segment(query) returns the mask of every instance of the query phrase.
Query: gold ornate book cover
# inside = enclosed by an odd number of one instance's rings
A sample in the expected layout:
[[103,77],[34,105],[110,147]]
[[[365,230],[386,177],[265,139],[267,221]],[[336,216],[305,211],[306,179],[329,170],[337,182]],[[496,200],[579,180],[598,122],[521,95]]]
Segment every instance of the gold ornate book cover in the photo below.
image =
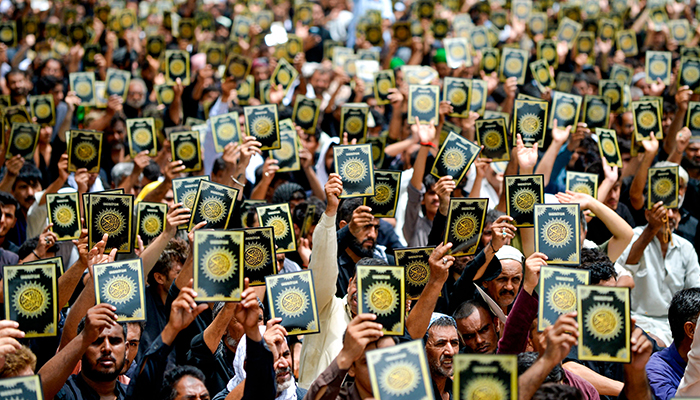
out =
[[394,70],[383,70],[378,72],[375,76],[374,93],[377,104],[382,105],[388,104],[391,102],[388,97],[389,93],[390,95],[389,89],[396,88]]
[[489,75],[494,72],[497,72],[499,68],[500,58],[500,50],[496,48],[485,48],[481,50],[482,52],[481,68],[485,74]]
[[243,267],[244,261],[244,231],[202,230],[196,230],[194,237],[194,250],[193,289],[199,294],[196,301],[240,301],[244,285]]
[[578,359],[584,361],[601,361],[629,363],[631,359],[630,334],[632,328],[630,318],[630,307],[629,288],[623,287],[588,286],[578,285],[577,290],[577,316],[579,329],[578,348]]
[[285,94],[289,91],[293,82],[295,81],[298,76],[298,72],[296,70],[286,59],[282,58],[283,59],[279,59],[278,63],[270,78],[270,82],[273,86],[275,85],[279,85],[284,88]]
[[335,172],[340,175],[343,185],[343,191],[339,198],[371,196],[375,195],[374,184],[374,168],[372,154],[372,149],[370,144],[363,144],[359,145],[351,145],[337,146],[333,147]]
[[632,30],[622,30],[616,32],[616,36],[617,48],[622,51],[626,57],[633,57],[638,54],[638,50],[636,37],[636,33]]
[[164,231],[166,222],[168,208],[167,204],[160,203],[140,202],[137,205],[137,234],[141,237],[144,247],[146,247],[157,237]]
[[579,117],[583,97],[557,91],[552,91],[552,104],[549,122],[550,128],[554,126],[555,119],[559,128],[564,128],[568,126],[576,127]]
[[405,289],[404,266],[361,266],[357,265],[357,298],[359,314],[368,313],[376,314],[377,318],[374,322],[381,324],[384,335],[395,335],[400,336],[404,334],[405,316]]
[[454,198],[450,200],[450,203],[443,243],[453,243],[451,254],[454,256],[469,255],[475,254],[482,235],[484,223],[487,211],[488,199]]
[[606,129],[609,125],[609,121],[611,109],[610,104],[610,99],[606,97],[593,95],[587,95],[584,97],[583,108],[583,122],[586,123],[589,129],[601,128]]
[[131,75],[128,71],[112,68],[108,68],[107,71],[105,80],[106,96],[107,97],[114,95],[121,97],[125,100],[128,91]]
[[613,165],[622,168],[622,161],[618,144],[615,130],[610,129],[596,128],[595,131],[598,136],[598,145],[601,155],[601,157],[606,159],[608,165]]
[[448,175],[452,176],[455,182],[460,182],[477,156],[479,155],[481,148],[472,142],[461,136],[451,132],[442,145],[436,157],[433,165],[431,169],[431,174],[438,178]]
[[578,193],[583,193],[593,197],[593,198],[597,198],[598,182],[598,174],[570,171],[566,171],[566,190]]
[[296,240],[289,206],[288,202],[283,204],[257,206],[256,211],[258,215],[259,225],[263,227],[271,227],[274,231],[275,242],[277,246],[276,252],[284,253],[296,251]]
[[37,95],[29,97],[29,104],[32,116],[36,119],[36,123],[43,125],[49,125],[53,126],[55,123],[55,109],[53,95],[48,94],[46,95]]
[[485,81],[477,79],[472,79],[471,83],[470,102],[470,111],[477,112],[480,116],[484,115],[488,94],[487,89],[487,85]]
[[462,118],[468,118],[470,110],[470,103],[471,81],[467,79],[460,78],[444,77],[443,95],[443,99],[450,102],[454,111],[447,116]]
[[231,112],[223,115],[214,116],[210,118],[213,136],[214,146],[217,153],[223,153],[224,147],[230,143],[241,143],[241,136],[238,112]]
[[656,100],[641,100],[637,101],[633,101],[631,105],[634,119],[634,130],[635,140],[639,142],[650,139],[651,134],[656,135],[659,139],[659,135],[663,133],[661,115],[662,117],[662,112],[661,108]]
[[90,174],[99,172],[101,159],[103,132],[79,130],[70,130],[70,141],[68,147],[68,172],[74,172],[82,168],[86,168]]
[[130,253],[133,249],[132,235],[133,195],[107,194],[90,194],[89,199],[88,215],[90,216],[90,221],[88,224],[88,230],[89,248],[94,247],[96,243],[102,240],[104,234],[109,235],[105,249],[105,253],[109,253],[113,248],[117,248],[117,253]]
[[25,338],[45,337],[56,336],[58,332],[58,300],[56,266],[52,263],[10,266],[3,266],[4,305],[6,318],[19,323],[19,329],[25,332]]
[[40,377],[39,375],[32,375],[9,378],[0,379],[0,395],[3,398],[12,399],[35,400],[42,400],[44,399]]
[[544,59],[539,59],[529,64],[530,70],[533,76],[541,89],[554,88],[556,85],[554,78],[551,74],[549,67],[549,63]]
[[124,194],[124,188],[120,188],[118,189],[108,190],[99,192],[89,193],[82,193],[83,205],[84,221],[86,221],[86,225],[90,222],[89,205],[90,203],[89,198],[91,194]]
[[357,140],[357,144],[362,144],[366,141],[367,131],[367,122],[369,111],[369,106],[365,103],[346,103],[341,108],[341,118],[340,125],[342,134],[348,133],[348,143],[355,139]]
[[476,132],[477,144],[484,147],[479,157],[490,158],[494,162],[510,160],[510,153],[506,134],[507,124],[504,118],[500,117],[491,119],[478,119],[476,122]]
[[69,81],[71,90],[74,91],[81,101],[81,104],[86,106],[95,105],[95,72],[74,72],[69,74]]
[[606,97],[610,99],[610,106],[612,112],[617,112],[621,110],[623,106],[623,82],[618,80],[599,80],[599,95]]
[[270,150],[270,157],[278,161],[278,173],[301,170],[301,166],[299,154],[299,149],[300,145],[298,135],[295,129],[282,129],[282,122],[291,120],[285,120],[280,123],[281,132],[280,135],[281,141],[281,145],[280,149],[274,150]]
[[700,93],[700,57],[683,57],[681,60],[681,64],[680,71],[678,75],[678,87],[687,86],[695,93]]
[[208,223],[204,226],[208,229],[226,229],[232,216],[239,192],[237,189],[225,185],[203,180],[201,179],[192,208],[192,212],[188,229],[190,231],[199,223],[205,221]]
[[243,272],[244,278],[249,278],[249,286],[260,286],[265,285],[265,276],[278,274],[275,247],[274,229],[270,227],[246,228],[241,230],[244,234],[244,242],[243,263],[244,267]]
[[506,204],[507,215],[511,216],[514,220],[512,224],[516,227],[534,227],[534,206],[543,202],[544,198],[544,179],[543,175],[518,175],[516,176],[505,176]]
[[617,24],[614,20],[606,18],[602,18],[599,23],[598,35],[603,41],[614,40],[615,38],[615,33],[617,30]]
[[520,85],[524,84],[527,69],[527,65],[529,56],[527,51],[513,48],[506,47],[502,49],[502,54],[499,72],[499,79],[503,82],[508,78],[513,77],[517,77],[517,83]]
[[367,136],[366,143],[372,145],[372,156],[375,168],[376,169],[382,167],[384,163],[386,143],[387,136],[383,134],[379,136]]
[[[525,147],[532,147],[536,141],[540,149],[543,146],[545,133],[547,129],[548,103],[545,101],[515,99],[513,122],[511,128],[517,134],[521,135]],[[513,147],[516,147],[516,136],[514,133],[513,138]]]
[[[209,176],[205,175],[200,176],[180,178],[173,179],[173,195],[175,204],[182,203],[184,208],[191,210],[193,209],[194,203],[197,193],[200,181],[210,181]],[[187,229],[189,224],[183,224],[178,227],[179,230]]]
[[314,99],[301,95],[297,95],[296,98],[293,111],[293,119],[295,124],[303,129],[307,133],[312,133],[316,131],[317,124],[321,105],[321,100],[316,98]]
[[5,158],[9,159],[17,155],[21,156],[26,160],[32,160],[38,142],[39,132],[41,128],[40,124],[26,123],[13,123],[11,126],[10,136],[8,141],[9,145],[6,152]]
[[435,247],[417,247],[411,248],[395,249],[395,261],[396,265],[403,266],[405,273],[405,277],[406,295],[409,300],[418,300],[430,278],[430,273],[429,258]]
[[663,51],[645,51],[645,72],[646,74],[645,79],[648,84],[656,83],[659,78],[667,86],[671,84],[671,79],[672,73],[671,69],[672,57],[672,53]]
[[15,21],[2,21],[0,24],[0,42],[11,48],[16,46],[18,39],[16,23]]
[[580,285],[589,285],[589,271],[575,268],[566,268],[550,266],[542,266],[540,270],[539,293],[538,330],[542,331],[547,327],[555,324],[556,321],[561,315],[576,311],[577,307],[577,287]]
[[524,22],[528,20],[532,11],[533,5],[531,0],[514,0],[511,4],[511,11],[513,16]]
[[147,37],[146,51],[149,55],[154,58],[159,59],[165,49],[166,44],[165,39],[163,35],[151,35]]
[[171,104],[173,100],[175,95],[174,93],[173,86],[164,84],[162,85],[156,85],[155,87],[157,100],[159,104],[167,105]]
[[166,66],[165,75],[166,83],[172,85],[176,84],[176,80],[180,78],[183,86],[188,86],[190,83],[190,56],[188,52],[181,50],[165,50],[165,58]]
[[249,73],[251,69],[252,65],[252,61],[250,58],[234,53],[228,57],[226,71],[226,77],[232,77],[237,80],[244,79]]
[[536,52],[538,60],[546,60],[548,64],[556,69],[558,67],[557,42],[551,39],[545,39],[537,42],[537,48]]
[[280,138],[278,112],[276,104],[266,104],[268,105],[250,106],[244,107],[246,131],[248,136],[254,136],[262,145],[260,149],[263,150],[280,149]]
[[409,85],[408,124],[415,124],[416,116],[421,124],[434,123],[432,124],[437,125],[439,121],[439,86],[433,85]]
[[466,66],[468,67],[472,65],[472,59],[467,38],[459,37],[454,38],[447,38],[443,40],[448,67],[453,68],[458,68],[462,66]]
[[128,136],[128,141],[130,150],[130,154],[133,159],[136,155],[147,150],[150,157],[155,157],[157,153],[157,147],[156,134],[155,119],[151,117],[152,118],[141,118],[127,119],[126,121]]
[[78,240],[81,234],[82,227],[79,209],[79,199],[77,191],[70,193],[50,193],[46,194],[46,204],[49,223],[52,224],[51,231],[55,233],[57,237],[57,241],[72,240]]
[[182,172],[202,171],[203,165],[199,133],[196,131],[182,131],[180,132],[171,132],[169,138],[171,145],[171,150],[172,160],[176,161],[180,160],[185,168]]
[[651,209],[657,202],[662,201],[664,206],[668,208],[674,208],[678,207],[679,201],[679,166],[671,166],[667,167],[649,168],[647,182],[647,209]]
[[534,209],[535,241],[535,251],[543,253],[548,256],[547,264],[566,265],[579,265],[580,261],[580,213],[578,204],[536,204]]
[[401,171],[381,170],[374,170],[374,196],[364,197],[363,204],[370,207],[374,216],[378,218],[394,218],[396,213],[401,177]]
[[474,400],[482,398],[508,400],[518,400],[518,364],[516,355],[457,354],[454,358],[453,394],[455,399],[465,399]]
[[126,322],[145,321],[146,317],[145,302],[145,289],[143,273],[142,259],[137,259],[98,264],[93,267],[96,304],[106,303],[117,308],[116,313],[120,322]]
[[621,81],[622,84],[627,84],[627,85],[631,84],[631,79],[634,74],[634,70],[630,67],[625,66],[618,64],[613,64],[610,74],[610,79],[616,81]]
[[320,332],[316,299],[315,294],[313,274],[311,270],[303,270],[299,272],[271,275],[265,277],[267,296],[267,301],[270,312],[271,318],[282,318],[281,325],[285,327],[289,335],[311,334]]
[[669,21],[668,22],[669,29],[672,39],[681,45],[685,45],[691,38],[689,22],[685,19],[678,19]]
[[366,353],[367,366],[374,397],[378,400],[394,400],[433,399],[432,383],[424,347],[423,340],[414,340],[393,346],[372,350]]

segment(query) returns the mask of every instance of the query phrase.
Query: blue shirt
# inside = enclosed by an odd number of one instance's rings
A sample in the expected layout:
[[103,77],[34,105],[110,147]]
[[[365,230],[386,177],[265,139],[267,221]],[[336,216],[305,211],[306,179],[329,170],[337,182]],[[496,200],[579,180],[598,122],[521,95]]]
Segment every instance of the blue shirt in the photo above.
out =
[[646,370],[650,384],[655,396],[659,400],[669,400],[674,398],[682,377],[683,377],[687,362],[682,359],[675,345],[671,344],[670,346],[659,352],[653,353],[646,366]]

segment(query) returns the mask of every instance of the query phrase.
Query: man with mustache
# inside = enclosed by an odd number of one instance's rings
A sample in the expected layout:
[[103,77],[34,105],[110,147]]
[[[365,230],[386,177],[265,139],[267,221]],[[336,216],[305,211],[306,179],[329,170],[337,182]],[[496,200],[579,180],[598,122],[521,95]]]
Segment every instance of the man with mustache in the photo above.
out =
[[32,84],[27,73],[27,72],[15,67],[12,69],[5,75],[7,86],[10,92],[11,105],[27,105],[27,97],[32,87]]
[[433,386],[433,391],[436,398],[446,400],[452,398],[453,356],[459,353],[459,337],[455,320],[451,317],[438,313],[433,313],[427,332],[424,338],[425,348]]
[[508,308],[513,302],[520,288],[523,277],[523,262],[524,258],[521,252],[513,247],[505,245],[494,254],[500,262],[502,267],[500,275],[494,279],[482,283],[487,293],[501,308],[506,316],[508,313]]

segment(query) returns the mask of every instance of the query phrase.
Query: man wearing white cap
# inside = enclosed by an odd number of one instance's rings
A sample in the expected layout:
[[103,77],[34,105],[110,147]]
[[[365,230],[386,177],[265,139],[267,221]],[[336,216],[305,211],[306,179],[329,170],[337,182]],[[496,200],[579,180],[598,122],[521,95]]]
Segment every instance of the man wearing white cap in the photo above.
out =
[[483,282],[482,284],[488,294],[501,308],[506,315],[509,307],[512,304],[520,288],[523,277],[523,265],[524,255],[517,249],[509,245],[505,245],[495,253],[496,258],[500,261],[502,267],[500,275],[492,280]]

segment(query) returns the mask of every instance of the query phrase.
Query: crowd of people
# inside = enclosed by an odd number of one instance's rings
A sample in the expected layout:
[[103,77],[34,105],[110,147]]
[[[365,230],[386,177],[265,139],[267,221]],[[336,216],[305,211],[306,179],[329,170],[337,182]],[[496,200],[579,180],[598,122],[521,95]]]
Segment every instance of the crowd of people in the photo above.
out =
[[[59,328],[56,336],[27,339],[18,321],[0,320],[0,379],[39,374],[44,399],[366,399],[375,397],[366,352],[421,339],[435,399],[453,399],[454,357],[460,353],[518,355],[518,399],[661,399],[700,396],[700,266],[698,262],[700,205],[700,139],[687,115],[699,91],[681,83],[680,64],[700,54],[700,9],[695,1],[507,1],[357,0],[264,1],[181,0],[87,2],[0,0],[0,114],[3,120],[0,191],[0,267],[60,256],[66,269],[58,282]],[[206,175],[213,182],[240,189],[229,228],[260,226],[255,205],[289,203],[297,251],[275,254],[279,274],[312,270],[320,333],[289,336],[282,318],[272,318],[264,286],[245,286],[240,302],[198,302],[193,285],[193,239],[201,223],[189,231],[177,229],[190,221],[191,211],[175,201],[173,179]],[[579,361],[577,313],[565,313],[543,332],[537,329],[540,271],[549,255],[535,251],[534,227],[516,228],[506,206],[504,176],[542,174],[545,204],[577,203],[582,211],[580,269],[590,271],[590,285],[630,288],[631,362]],[[663,99],[662,131],[641,142],[635,139],[636,121],[630,107],[610,111],[608,127],[615,131],[623,167],[609,165],[599,149],[599,133],[584,122],[583,114],[570,126],[549,126],[543,146],[525,147],[517,125],[508,130],[509,162],[477,157],[462,180],[431,175],[431,168],[446,134],[454,132],[476,144],[476,124],[489,113],[511,119],[515,101],[525,95],[550,102],[554,91],[592,97],[617,66],[633,71],[620,82],[628,102],[651,96]],[[95,193],[119,188],[139,201],[168,205],[165,228],[145,249],[140,237],[132,254],[105,253],[107,236],[90,248],[86,223],[79,240],[59,241],[47,218],[48,193]],[[418,299],[406,302],[404,336],[385,336],[374,314],[358,313],[357,265],[395,265],[394,251],[410,247],[431,247],[429,277]],[[360,197],[340,199],[344,183],[334,164],[333,147],[355,143],[341,127],[341,109],[347,103],[364,103],[369,108],[366,140],[376,146],[375,169],[401,171],[395,218],[378,218]],[[320,100],[317,126],[296,129],[300,168],[280,173],[279,163],[246,129],[244,106],[275,104],[280,120],[293,118],[297,95]],[[446,77],[466,78],[486,84],[485,108],[455,117],[449,100],[440,101],[437,121],[409,121],[409,71],[421,65],[441,91]],[[96,301],[92,267],[100,263],[141,258],[145,285],[146,321],[121,323],[113,305]],[[537,43],[558,36],[557,26],[572,20],[596,37],[588,54],[573,42],[559,41],[550,71],[558,86],[544,87],[527,67],[524,81],[505,76],[483,62],[487,49],[519,48],[528,52],[530,63],[542,58]],[[488,210],[474,255],[451,256],[452,243],[443,243],[451,198],[488,198]],[[27,157],[9,155],[8,145],[12,122],[4,112],[21,105],[31,114],[30,99],[39,95],[52,95],[55,121],[41,124],[35,151]],[[72,73],[94,71],[97,81],[104,82],[109,68],[129,73],[127,94],[107,96],[101,106],[84,105],[68,79]],[[75,129],[104,132],[98,172],[69,171],[67,136]],[[656,166],[679,166],[679,206],[647,205],[647,169]],[[203,167],[190,173],[172,154],[169,133],[182,127],[199,126]],[[130,153],[127,119],[154,118],[158,154]],[[241,139],[217,153],[213,144],[211,118],[238,111]],[[168,81],[167,63],[150,46],[152,36],[162,37],[163,49],[189,52],[189,80]],[[392,70],[396,80],[385,101],[378,98],[372,73],[353,66],[360,54],[375,57],[377,71]],[[670,83],[648,79],[645,58],[649,50],[671,53]],[[567,171],[597,174],[597,196],[566,190]],[[466,37],[471,50],[465,63],[454,65],[443,43],[453,37]],[[639,50],[632,55],[599,27],[610,20],[619,31],[632,32]],[[268,82],[283,57],[299,73],[288,88]],[[225,60],[235,54],[250,61],[250,72],[232,78]],[[303,47],[294,55],[279,50],[295,39]],[[487,32],[490,44],[476,47],[476,32]],[[537,28],[528,15],[544,15],[545,29]],[[224,47],[223,59],[217,62],[208,50]],[[687,27],[683,44],[671,26]],[[333,58],[340,46],[351,53],[341,61]],[[412,32],[407,41],[398,34],[407,25]],[[163,86],[172,89],[172,99],[160,95]],[[514,11],[524,3],[529,14]]]

